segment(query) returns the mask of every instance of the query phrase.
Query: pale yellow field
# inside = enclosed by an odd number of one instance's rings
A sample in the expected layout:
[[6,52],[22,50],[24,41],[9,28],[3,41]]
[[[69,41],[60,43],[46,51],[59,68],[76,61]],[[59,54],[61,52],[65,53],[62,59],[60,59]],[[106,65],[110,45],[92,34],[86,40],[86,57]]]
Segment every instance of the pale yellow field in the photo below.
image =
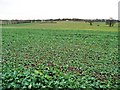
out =
[[[109,26],[104,23],[106,22],[94,22],[92,26],[89,25],[89,23],[81,22],[66,21],[58,21],[60,22],[53,23],[47,22],[49,23],[40,23],[42,22],[34,23],[27,23],[17,24],[3,25],[2,28],[24,28],[39,29],[45,29],[60,30],[92,30],[107,31],[118,31],[118,24],[116,23],[113,27],[109,27]],[[100,24],[99,25],[99,26],[96,25]]]

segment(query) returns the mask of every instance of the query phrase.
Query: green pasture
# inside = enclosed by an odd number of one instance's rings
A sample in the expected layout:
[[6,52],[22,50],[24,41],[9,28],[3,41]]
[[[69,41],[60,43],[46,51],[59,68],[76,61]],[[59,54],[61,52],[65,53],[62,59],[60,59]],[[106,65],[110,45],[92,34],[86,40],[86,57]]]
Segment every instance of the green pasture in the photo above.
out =
[[91,30],[106,31],[116,31],[117,33],[118,29],[118,24],[117,23],[113,26],[115,27],[109,27],[109,26],[104,23],[106,22],[93,22],[93,24],[91,27],[87,21],[87,23],[83,22],[79,22],[75,21],[77,22],[69,21],[58,21],[60,22],[56,22],[50,23],[51,22],[47,23],[43,22],[33,23],[29,23],[23,24],[25,23],[21,24],[14,24],[16,25],[12,24],[8,25],[4,25],[3,28],[22,28],[37,29],[45,29],[60,30]]

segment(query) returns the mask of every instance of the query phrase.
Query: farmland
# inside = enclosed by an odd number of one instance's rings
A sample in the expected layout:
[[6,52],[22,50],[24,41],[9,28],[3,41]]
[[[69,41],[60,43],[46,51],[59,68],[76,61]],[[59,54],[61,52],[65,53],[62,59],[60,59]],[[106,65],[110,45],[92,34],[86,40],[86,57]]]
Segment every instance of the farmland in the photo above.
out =
[[89,23],[79,22],[57,22],[55,23],[33,23],[17,24],[3,25],[2,30],[2,79],[3,89],[18,89],[22,90],[27,89],[38,89],[42,88],[43,89],[47,88],[62,89],[71,88],[69,89],[81,88],[94,89],[103,88],[108,90],[118,88],[119,83],[118,62],[118,28],[116,23],[114,27],[105,26],[105,23],[97,22],[90,26]]

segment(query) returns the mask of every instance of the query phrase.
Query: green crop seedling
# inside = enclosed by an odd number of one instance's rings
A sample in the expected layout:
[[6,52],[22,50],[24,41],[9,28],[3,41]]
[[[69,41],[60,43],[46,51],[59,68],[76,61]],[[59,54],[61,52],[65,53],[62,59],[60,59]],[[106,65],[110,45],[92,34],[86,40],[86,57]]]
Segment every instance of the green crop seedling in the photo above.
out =
[[117,26],[113,27],[105,27],[101,22],[99,27],[92,25],[93,26],[88,26],[83,23],[73,22],[57,22],[59,23],[45,24],[34,23],[26,24],[21,24],[7,25],[3,26],[2,31],[2,84],[3,82],[2,89],[5,90],[9,89],[13,90],[44,89],[68,89],[66,88],[75,89],[80,89],[78,88],[85,89],[83,88],[92,89],[99,89],[99,88],[111,90],[118,88],[119,83],[118,62],[118,37]]

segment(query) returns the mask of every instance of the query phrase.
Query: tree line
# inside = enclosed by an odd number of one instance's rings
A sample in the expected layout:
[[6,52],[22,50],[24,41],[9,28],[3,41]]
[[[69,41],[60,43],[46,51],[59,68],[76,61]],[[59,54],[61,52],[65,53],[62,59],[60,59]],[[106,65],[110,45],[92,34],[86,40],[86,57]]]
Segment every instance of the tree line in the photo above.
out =
[[[92,26],[94,22],[105,22],[106,25],[109,25],[109,27],[113,27],[116,22],[120,22],[119,20],[109,19],[85,19],[71,18],[73,19],[68,18],[65,18],[61,19],[51,19],[39,20],[41,19],[33,20],[0,20],[2,23],[0,23],[0,24],[4,25],[13,24],[28,23],[33,23],[38,22],[47,23],[45,22],[49,23],[47,22],[51,23],[55,23],[57,21],[79,21],[77,22],[83,21],[90,24]],[[98,26],[99,26],[99,25],[98,24]]]

